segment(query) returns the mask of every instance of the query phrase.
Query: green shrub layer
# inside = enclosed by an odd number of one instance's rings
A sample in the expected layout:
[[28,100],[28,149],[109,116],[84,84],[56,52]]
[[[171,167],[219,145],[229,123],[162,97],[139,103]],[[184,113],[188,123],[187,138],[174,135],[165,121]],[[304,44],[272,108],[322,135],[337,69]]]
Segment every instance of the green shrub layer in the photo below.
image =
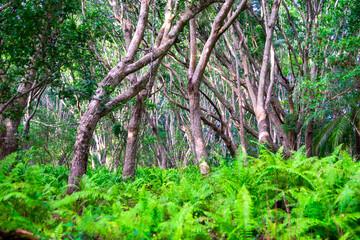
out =
[[244,155],[230,163],[222,162],[221,167],[213,168],[210,176],[203,177],[195,167],[167,170],[138,168],[135,181],[124,183],[119,174],[111,173],[106,169],[89,170],[87,175],[81,181],[81,190],[70,196],[65,196],[67,184],[68,172],[67,168],[56,166],[31,166],[18,160],[12,155],[0,163],[0,228],[8,231],[21,228],[30,231],[44,239],[208,239],[360,239],[360,174],[359,165],[345,152],[335,151],[331,156],[324,158],[306,158],[302,151],[296,152],[290,159],[285,160],[280,153],[273,154],[263,149],[258,159],[247,157],[248,164],[243,166]]

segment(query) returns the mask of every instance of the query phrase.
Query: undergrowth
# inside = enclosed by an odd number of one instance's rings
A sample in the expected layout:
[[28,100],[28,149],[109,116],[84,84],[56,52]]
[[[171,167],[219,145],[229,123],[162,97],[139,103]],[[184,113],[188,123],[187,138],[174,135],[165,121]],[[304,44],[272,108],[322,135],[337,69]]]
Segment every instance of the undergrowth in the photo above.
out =
[[220,166],[213,169],[209,177],[203,177],[195,167],[167,170],[142,168],[138,169],[135,181],[126,183],[121,180],[121,176],[104,169],[90,170],[80,183],[81,190],[70,196],[65,195],[67,185],[68,169],[58,166],[32,166],[17,159],[12,155],[0,162],[0,229],[9,230],[21,228],[32,232],[42,239],[271,239],[360,239],[360,176],[359,163],[355,163],[349,154],[336,150],[331,156],[320,159],[316,158],[306,158],[303,151],[299,151],[286,161],[280,153],[274,154],[264,149],[258,159],[246,156],[248,164],[243,166],[244,155],[231,163],[222,162]]

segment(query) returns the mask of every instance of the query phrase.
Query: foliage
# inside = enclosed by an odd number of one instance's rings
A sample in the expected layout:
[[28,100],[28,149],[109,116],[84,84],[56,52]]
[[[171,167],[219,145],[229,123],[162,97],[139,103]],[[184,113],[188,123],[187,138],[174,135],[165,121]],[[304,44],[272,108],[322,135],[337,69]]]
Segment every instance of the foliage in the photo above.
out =
[[[342,152],[338,149],[331,155],[322,159],[314,158],[306,158],[303,150],[294,153],[290,159],[285,160],[280,153],[274,154],[262,148],[259,159],[242,155],[232,162],[222,161],[219,167],[215,168],[209,177],[202,176],[195,167],[168,170],[140,168],[134,182],[123,182],[117,173],[110,173],[104,168],[89,171],[80,184],[81,190],[70,196],[65,196],[68,172],[64,167],[55,167],[40,165],[31,166],[22,159],[15,161],[16,155],[11,155],[0,163],[0,190],[2,194],[0,198],[0,226],[8,230],[20,228],[30,231],[46,239],[92,239],[266,239],[358,239],[360,235],[360,198],[360,167],[347,152]],[[245,167],[243,161],[246,156],[248,163]]]

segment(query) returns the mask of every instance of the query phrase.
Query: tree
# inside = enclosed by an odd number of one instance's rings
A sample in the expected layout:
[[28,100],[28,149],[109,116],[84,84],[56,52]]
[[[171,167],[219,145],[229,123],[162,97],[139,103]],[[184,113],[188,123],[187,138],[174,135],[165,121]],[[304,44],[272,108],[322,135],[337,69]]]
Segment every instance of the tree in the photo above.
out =
[[[137,25],[136,30],[128,47],[124,58],[114,67],[108,72],[107,76],[103,79],[91,100],[83,116],[79,125],[68,183],[73,185],[68,188],[67,194],[70,194],[76,190],[76,186],[78,182],[76,179],[81,178],[86,172],[89,149],[92,135],[97,124],[101,118],[126,101],[130,100],[146,87],[150,77],[156,73],[162,59],[171,46],[175,43],[179,34],[188,21],[205,8],[216,1],[203,1],[196,3],[185,9],[181,17],[174,23],[171,18],[173,15],[167,15],[163,22],[164,29],[169,22],[173,24],[165,36],[160,30],[156,42],[160,41],[162,43],[157,47],[153,46],[150,53],[148,53],[136,61],[134,61],[146,28],[147,19],[150,7],[150,1],[143,0],[141,3],[139,18]],[[115,89],[124,79],[124,78],[148,65],[151,62],[149,69],[142,75],[138,81],[127,90],[112,98],[109,96]]]
[[[61,44],[59,44],[60,28],[66,19],[68,14],[77,9],[78,4],[68,1],[60,3],[56,1],[33,1],[29,2],[11,1],[1,7],[1,11],[3,13],[1,21],[0,50],[1,60],[0,72],[1,76],[0,95],[0,160],[17,150],[18,146],[18,129],[26,107],[30,108],[31,103],[35,99],[39,99],[44,91],[46,85],[53,81],[60,74],[59,69],[64,60],[61,55],[63,54]],[[27,118],[28,123],[34,115],[28,111]],[[28,132],[28,126],[26,126],[25,133]]]

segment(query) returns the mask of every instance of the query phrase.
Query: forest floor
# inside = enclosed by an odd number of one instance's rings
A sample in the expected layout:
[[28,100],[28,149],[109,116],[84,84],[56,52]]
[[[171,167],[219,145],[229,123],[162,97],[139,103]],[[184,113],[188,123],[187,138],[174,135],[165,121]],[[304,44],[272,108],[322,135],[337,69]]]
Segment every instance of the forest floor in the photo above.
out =
[[65,167],[45,165],[30,165],[20,160],[15,164],[15,157],[11,156],[0,163],[0,226],[2,237],[21,231],[26,234],[27,239],[296,239],[360,239],[360,166],[345,152],[335,151],[331,156],[324,158],[306,158],[304,153],[296,152],[290,159],[285,160],[280,153],[276,154],[263,150],[258,158],[247,157],[249,163],[243,167],[244,155],[231,162],[220,161],[220,165],[211,169],[211,174],[205,177],[201,175],[196,167],[164,170],[159,169],[139,168],[133,182],[123,182],[119,174],[111,173],[105,168],[90,170],[80,183],[81,190],[69,196],[65,196],[67,184],[68,171]]

